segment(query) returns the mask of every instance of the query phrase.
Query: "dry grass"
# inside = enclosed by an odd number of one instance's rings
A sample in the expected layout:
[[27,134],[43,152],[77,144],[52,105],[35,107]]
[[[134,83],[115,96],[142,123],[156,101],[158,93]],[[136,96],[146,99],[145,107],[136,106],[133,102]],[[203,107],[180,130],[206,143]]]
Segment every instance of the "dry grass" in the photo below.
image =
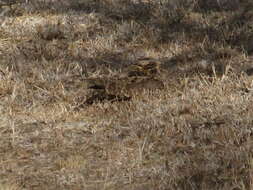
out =
[[[48,0],[13,5],[0,19],[0,189],[20,190],[31,189],[131,189],[135,190],[150,189],[252,189],[253,177],[253,106],[252,79],[253,38],[252,34],[253,14],[251,1],[241,0],[226,1],[180,0],[143,1],[101,0],[58,1]],[[146,89],[136,90],[127,101],[109,101],[105,99],[89,104],[82,104],[88,99],[89,91],[83,82],[88,79],[111,80],[121,76],[138,58],[151,57],[160,61],[159,76],[164,84],[164,88],[151,91]]]

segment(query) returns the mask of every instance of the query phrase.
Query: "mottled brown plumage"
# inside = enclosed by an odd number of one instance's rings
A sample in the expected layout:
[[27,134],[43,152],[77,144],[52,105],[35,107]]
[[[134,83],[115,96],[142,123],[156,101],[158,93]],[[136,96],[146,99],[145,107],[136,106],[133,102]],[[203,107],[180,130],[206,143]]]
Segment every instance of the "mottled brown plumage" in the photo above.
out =
[[137,62],[129,66],[128,76],[130,77],[135,76],[146,76],[153,77],[159,73],[160,73],[160,68],[161,62],[155,59],[149,58],[141,58],[143,59],[138,59]]
[[138,59],[135,64],[130,65],[127,72],[124,77],[117,76],[119,77],[97,78],[90,78],[85,80],[85,84],[87,89],[91,90],[91,94],[87,97],[86,104],[91,104],[96,102],[109,101],[113,102],[116,101],[127,101],[131,99],[134,94],[141,92],[145,90],[151,91],[156,90],[160,90],[164,88],[164,83],[158,79],[157,75],[160,71],[160,62],[154,59],[148,58]]

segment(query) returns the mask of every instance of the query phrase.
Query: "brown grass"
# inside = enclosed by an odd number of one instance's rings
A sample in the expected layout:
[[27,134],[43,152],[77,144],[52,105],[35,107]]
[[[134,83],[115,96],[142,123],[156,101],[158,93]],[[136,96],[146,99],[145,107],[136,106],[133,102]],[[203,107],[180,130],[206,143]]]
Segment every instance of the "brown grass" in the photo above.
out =
[[[133,0],[59,1],[47,0],[14,5],[1,17],[0,25],[0,190],[47,189],[131,189],[135,190],[158,189],[240,189],[245,190],[252,189],[253,179],[253,119],[252,74],[253,38],[252,34],[253,8],[251,1],[243,0],[223,1],[185,0],[137,1]],[[87,104],[82,104],[87,100],[89,93],[84,81],[88,79],[111,80],[124,74],[135,61],[144,57],[152,57],[161,63],[158,74],[164,85],[163,89],[151,90],[145,89],[146,84],[140,85],[130,98],[123,101],[111,101],[105,99]]]

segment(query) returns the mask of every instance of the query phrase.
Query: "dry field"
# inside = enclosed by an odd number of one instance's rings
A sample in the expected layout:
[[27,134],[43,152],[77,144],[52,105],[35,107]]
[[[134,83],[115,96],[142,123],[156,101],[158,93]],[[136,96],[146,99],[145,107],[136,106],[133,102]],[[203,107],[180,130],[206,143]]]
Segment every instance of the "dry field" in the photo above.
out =
[[[0,15],[0,190],[118,190],[190,190],[248,190],[253,189],[253,4],[250,0],[86,0],[69,1],[65,0],[29,0],[31,2],[0,6]],[[154,59],[159,65],[138,66],[138,60],[148,57]]]

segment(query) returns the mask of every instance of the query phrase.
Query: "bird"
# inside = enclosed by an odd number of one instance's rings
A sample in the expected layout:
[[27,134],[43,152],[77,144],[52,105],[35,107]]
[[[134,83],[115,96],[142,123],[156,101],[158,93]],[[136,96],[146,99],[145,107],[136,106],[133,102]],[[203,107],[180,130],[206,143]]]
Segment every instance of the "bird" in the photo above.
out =
[[144,76],[149,77],[154,77],[158,74],[160,73],[161,62],[159,60],[148,57],[143,57],[145,58],[139,58],[136,62],[136,63],[130,65],[128,69],[128,77]]
[[88,78],[84,79],[87,90],[91,90],[84,103],[89,105],[98,102],[108,101],[113,102],[118,101],[118,102],[131,100],[133,96],[137,94],[146,90],[151,91],[157,90],[161,90],[165,87],[163,82],[158,76],[160,72],[161,61],[152,58],[147,57],[139,59],[128,67],[126,72],[122,75],[111,77],[106,77]]
[[85,104],[89,105],[98,102],[105,102],[103,101],[116,102],[129,101],[131,100],[133,96],[146,90],[150,91],[161,90],[165,88],[163,81],[154,78],[140,77],[128,77],[124,78],[99,78],[87,79],[86,82],[86,86],[87,90],[90,90],[86,99]]
[[37,32],[38,35],[41,39],[50,41],[54,39],[64,39],[64,34],[61,27],[61,23],[59,21],[56,23],[52,23],[48,22],[42,25],[38,25],[36,28]]
[[152,78],[142,78],[144,79],[140,79],[136,81],[126,85],[126,89],[127,91],[132,92],[137,91],[137,92],[145,90],[161,90],[165,88],[165,86],[163,82],[161,80]]
[[125,85],[124,81],[114,78],[91,78],[85,80],[86,84],[86,88],[89,90],[91,90],[85,102],[84,103],[88,105],[98,102],[102,102],[106,101],[113,102],[119,101],[118,102],[124,101],[128,101],[132,98],[123,93],[124,85]]

